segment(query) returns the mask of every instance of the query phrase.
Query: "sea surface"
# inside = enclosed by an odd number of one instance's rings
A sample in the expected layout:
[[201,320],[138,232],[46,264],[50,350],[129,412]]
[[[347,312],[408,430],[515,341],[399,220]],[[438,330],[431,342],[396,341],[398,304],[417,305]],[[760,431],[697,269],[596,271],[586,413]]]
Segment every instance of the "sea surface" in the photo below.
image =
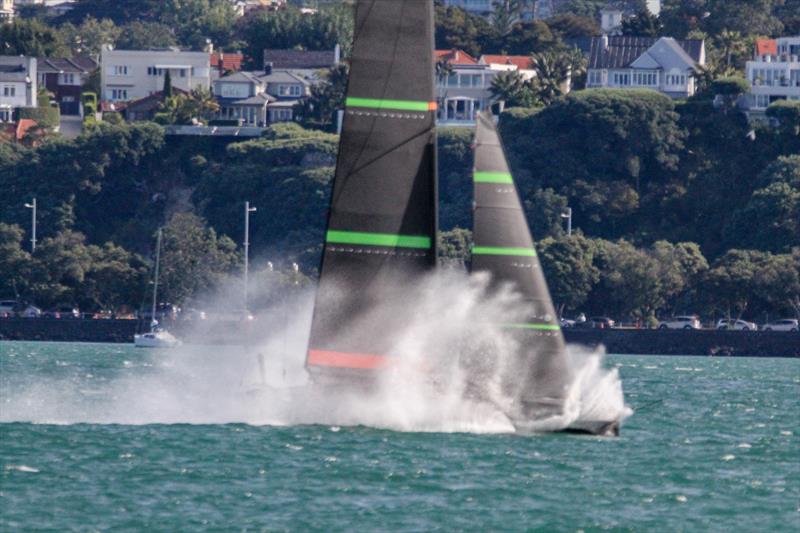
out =
[[636,412],[625,422],[619,439],[556,434],[529,436],[487,432],[422,432],[325,425],[275,425],[258,422],[251,405],[238,405],[234,394],[242,361],[238,354],[217,349],[184,350],[180,355],[116,345],[0,342],[0,531],[721,531],[800,531],[800,359],[608,356],[604,365],[620,370],[627,404]]

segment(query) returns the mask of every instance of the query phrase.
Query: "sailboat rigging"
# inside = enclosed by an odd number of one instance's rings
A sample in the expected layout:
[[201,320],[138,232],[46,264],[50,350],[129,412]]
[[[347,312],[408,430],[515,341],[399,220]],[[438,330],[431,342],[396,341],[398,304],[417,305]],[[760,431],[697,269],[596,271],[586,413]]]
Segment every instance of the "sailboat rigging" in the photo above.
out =
[[162,241],[162,230],[159,229],[157,235],[156,254],[154,270],[154,277],[149,332],[138,334],[134,336],[134,343],[136,347],[151,348],[175,347],[182,343],[171,334],[160,326],[156,317],[159,276],[161,247]]

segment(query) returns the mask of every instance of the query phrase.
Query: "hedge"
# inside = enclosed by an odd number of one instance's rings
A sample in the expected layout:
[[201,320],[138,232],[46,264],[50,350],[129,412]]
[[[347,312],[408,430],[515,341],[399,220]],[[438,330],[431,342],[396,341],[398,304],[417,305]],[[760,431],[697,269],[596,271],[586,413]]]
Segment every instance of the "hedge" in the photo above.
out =
[[18,115],[18,119],[31,119],[37,122],[38,125],[42,127],[51,129],[56,128],[60,125],[60,110],[56,107],[39,107],[35,108],[25,107],[23,108],[19,108]]

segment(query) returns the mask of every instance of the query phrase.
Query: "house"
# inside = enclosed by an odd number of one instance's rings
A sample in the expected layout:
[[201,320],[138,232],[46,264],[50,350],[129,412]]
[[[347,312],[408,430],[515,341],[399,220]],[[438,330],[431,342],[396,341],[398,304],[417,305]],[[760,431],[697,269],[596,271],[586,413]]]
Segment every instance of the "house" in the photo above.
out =
[[696,88],[694,74],[698,66],[704,66],[706,61],[704,40],[690,40],[678,41],[670,37],[654,38],[645,37],[607,36],[592,38],[588,59],[587,88],[650,88],[674,98],[684,98],[694,95]]
[[187,92],[199,88],[210,90],[211,82],[210,53],[204,52],[193,52],[183,51],[176,48],[164,50],[114,50],[106,46],[101,53],[101,72],[102,100],[114,102],[121,102],[140,99],[151,95],[163,89],[166,71],[170,73],[172,86]]
[[37,79],[37,59],[33,57],[19,56],[0,56],[0,122],[14,122],[14,114],[17,109],[24,107],[37,107],[38,84]]
[[241,71],[244,59],[244,55],[240,53],[231,53],[215,52],[210,54],[210,60],[211,76],[212,82],[230,73]]
[[82,87],[88,80],[91,74],[99,68],[99,64],[94,59],[87,57],[76,57],[72,58],[41,58],[37,59],[39,85],[54,94],[62,115],[81,115],[81,99]]
[[0,0],[0,23],[8,22],[12,22],[15,16],[15,4],[14,0]]
[[238,16],[242,16],[255,9],[277,9],[283,6],[287,3],[287,0],[230,0],[235,12]]
[[[158,91],[146,97],[128,102],[126,104],[115,106],[114,109],[107,109],[107,111],[118,111],[123,113],[126,120],[131,122],[140,121],[152,121],[155,117],[163,100],[163,91]],[[173,88],[173,94],[188,94],[187,92],[178,88]]]
[[485,55],[480,58],[479,63],[487,65],[490,70],[503,71],[514,71],[519,72],[523,79],[530,80],[536,76],[536,72],[533,66],[530,56],[508,55]]
[[446,65],[446,68],[440,68],[437,82],[438,102],[438,121],[443,124],[460,125],[474,125],[476,115],[481,111],[490,107],[492,102],[492,96],[489,90],[493,78],[501,70],[492,68],[489,64],[483,63],[462,50],[435,50],[435,60],[438,65]]
[[276,100],[268,105],[268,122],[273,123],[290,121],[294,120],[294,107],[310,94],[311,85],[315,80],[304,77],[295,71],[284,71],[267,69],[261,79],[265,84],[265,92]]
[[275,97],[271,97],[266,91],[267,83],[260,78],[258,73],[241,71],[228,75],[214,82],[214,93],[220,106],[218,117],[225,120],[238,119],[243,125],[263,127],[269,123],[267,108],[270,102],[278,101]]
[[[444,0],[444,5],[460,8],[470,13],[483,16],[490,16],[494,11],[498,0]],[[521,19],[526,20],[533,19],[538,4],[550,4],[543,7],[553,11],[552,3],[556,0],[536,0],[532,2],[524,2],[520,5],[521,9]]]
[[756,42],[756,57],[746,63],[746,76],[751,85],[751,90],[747,100],[747,106],[752,111],[764,111],[770,104],[779,100],[800,100],[800,36],[779,38],[774,40],[761,40]]
[[330,68],[340,63],[341,59],[341,52],[340,48],[337,44],[333,50],[323,51],[316,51],[285,49],[266,49],[263,53],[263,59],[264,71],[269,67],[276,70],[308,71],[307,73]]

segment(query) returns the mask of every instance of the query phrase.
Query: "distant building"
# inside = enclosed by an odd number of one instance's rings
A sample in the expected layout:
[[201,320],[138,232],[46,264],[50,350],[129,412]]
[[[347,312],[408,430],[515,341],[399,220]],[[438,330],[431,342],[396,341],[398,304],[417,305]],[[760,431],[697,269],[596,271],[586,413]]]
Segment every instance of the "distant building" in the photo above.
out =
[[703,40],[690,40],[678,41],[670,37],[654,38],[617,36],[592,38],[588,59],[587,88],[650,88],[674,98],[683,98],[694,95],[696,88],[694,74],[698,66],[704,66],[706,61],[705,45]]
[[[499,0],[444,0],[444,4],[448,6],[458,7],[470,13],[485,16],[489,15],[494,12],[496,4]],[[534,18],[537,3],[552,3],[552,0],[532,0],[523,4],[521,16],[522,20],[529,20]]]
[[313,81],[295,72],[283,70],[271,70],[263,72],[248,72],[244,71],[228,75],[214,82],[214,94],[220,106],[219,118],[239,120],[246,126],[264,127],[270,124],[294,120],[294,108],[309,95]]
[[0,23],[13,21],[15,14],[15,5],[14,0],[0,0]]
[[82,87],[87,81],[90,75],[100,67],[94,59],[86,57],[75,57],[73,58],[39,58],[37,62],[38,72],[38,81],[40,86],[45,88],[54,95],[62,115],[81,115],[81,99]]
[[24,107],[37,107],[38,84],[37,79],[37,58],[22,56],[0,56],[0,122],[11,122],[15,119],[14,114],[17,109]]
[[15,6],[40,6],[45,7],[50,14],[57,16],[66,13],[74,7],[75,1],[73,0],[14,0]]
[[481,64],[479,60],[473,57],[462,50],[435,50],[435,58],[438,64],[447,66],[447,70],[441,72],[437,79],[438,105],[438,122],[445,124],[453,124],[474,125],[477,114],[491,105],[491,94],[489,90],[491,79],[500,71],[492,71],[487,63]]
[[482,55],[478,63],[488,65],[490,71],[514,71],[519,73],[525,80],[529,80],[536,76],[536,72],[533,66],[530,56],[506,55]]
[[231,53],[215,52],[210,54],[211,79],[213,81],[233,72],[237,72],[241,70],[244,59],[244,55],[240,53]]
[[759,40],[756,44],[756,54],[754,60],[746,62],[746,76],[752,87],[747,102],[749,109],[755,111],[763,111],[772,103],[779,100],[800,100],[800,36],[779,38],[774,40]]
[[121,102],[140,99],[163,90],[165,74],[169,70],[172,86],[188,92],[200,87],[209,91],[211,84],[210,55],[206,52],[189,52],[176,49],[164,50],[116,50],[104,48],[101,54],[101,73],[102,99],[111,102]]
[[659,16],[661,11],[661,0],[646,0],[646,6],[651,15]]
[[257,9],[277,9],[287,4],[287,0],[230,0],[237,15],[242,17],[250,11]]
[[313,71],[328,69],[340,63],[341,59],[341,51],[338,43],[332,50],[322,51],[314,51],[287,49],[266,49],[263,53],[263,66],[264,70],[271,68],[274,70]]
[[600,11],[600,25],[603,33],[609,35],[620,35],[622,31],[622,26],[624,11],[615,7],[607,6]]

